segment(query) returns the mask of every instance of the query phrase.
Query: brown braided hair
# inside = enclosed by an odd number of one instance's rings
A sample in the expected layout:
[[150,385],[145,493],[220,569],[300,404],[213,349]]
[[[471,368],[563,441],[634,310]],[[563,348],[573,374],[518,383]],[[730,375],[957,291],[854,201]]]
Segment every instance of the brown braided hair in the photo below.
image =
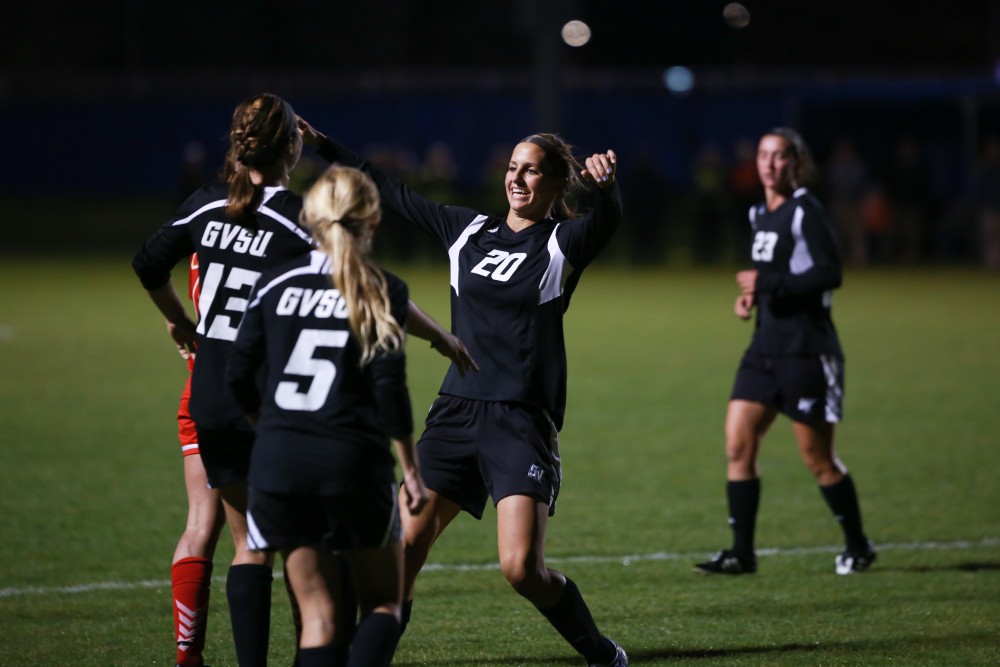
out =
[[228,185],[227,213],[232,219],[252,224],[255,212],[262,200],[264,189],[251,181],[249,170],[267,168],[287,156],[287,148],[297,135],[297,116],[289,103],[276,95],[265,93],[255,96],[239,104],[234,111],[229,139],[230,145],[223,171],[223,179]]

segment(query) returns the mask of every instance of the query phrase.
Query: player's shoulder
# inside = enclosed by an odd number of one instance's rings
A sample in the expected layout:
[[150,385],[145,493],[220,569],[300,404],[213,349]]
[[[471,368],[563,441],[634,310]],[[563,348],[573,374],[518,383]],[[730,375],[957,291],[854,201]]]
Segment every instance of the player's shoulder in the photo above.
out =
[[227,187],[223,182],[213,181],[199,188],[190,194],[178,208],[174,218],[183,219],[207,208],[224,206],[227,198]]
[[816,197],[814,193],[807,188],[801,187],[793,193],[792,198],[796,205],[801,208],[808,214],[812,214],[821,216],[825,216],[826,210],[821,201]]
[[264,205],[277,210],[284,210],[290,208],[300,208],[302,204],[302,196],[284,187],[275,188],[273,194],[268,196]]
[[290,282],[316,282],[316,277],[330,276],[329,260],[325,254],[316,250],[312,250],[289,259],[284,260],[262,271],[258,283],[258,296],[263,297],[278,285]]

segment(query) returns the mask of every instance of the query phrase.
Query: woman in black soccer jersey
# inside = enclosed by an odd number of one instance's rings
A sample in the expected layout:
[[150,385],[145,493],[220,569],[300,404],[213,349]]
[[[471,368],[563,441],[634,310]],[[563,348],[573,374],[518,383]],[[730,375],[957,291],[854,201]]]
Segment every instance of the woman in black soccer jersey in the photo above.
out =
[[[621,204],[615,180],[616,156],[612,151],[590,155],[582,168],[558,135],[534,134],[515,145],[504,182],[510,210],[503,219],[465,208],[439,204],[423,198],[344,147],[305,127],[304,138],[329,160],[363,168],[378,184],[383,206],[435,236],[449,254],[452,327],[479,365],[478,372],[470,373],[452,364],[431,410],[417,452],[430,497],[427,508],[418,515],[403,515],[407,598],[434,541],[462,509],[480,519],[489,495],[497,508],[499,557],[502,572],[517,592],[532,602],[590,665],[627,665],[625,652],[598,631],[587,606],[572,580],[545,565],[544,549],[547,521],[554,509],[562,475],[556,433],[562,427],[566,396],[566,357],[562,319],[582,272],[608,241],[621,219]],[[582,217],[571,207],[569,197],[585,192],[584,181],[591,185],[592,208]],[[411,606],[404,607],[404,627]]]
[[[287,189],[289,174],[301,155],[302,141],[296,114],[287,101],[270,94],[259,94],[239,104],[233,113],[228,154],[220,182],[207,185],[190,196],[171,219],[147,239],[133,261],[134,270],[167,321],[168,330],[178,347],[188,354],[197,346],[197,359],[192,376],[190,412],[196,425],[201,457],[210,486],[219,492],[237,551],[226,580],[237,657],[241,667],[265,664],[267,655],[273,555],[249,550],[246,544],[246,477],[254,433],[224,383],[225,364],[251,290],[263,270],[281,261],[307,253],[313,246],[308,232],[298,224],[302,198]],[[437,350],[464,369],[473,365],[462,343],[419,310],[413,308],[413,334],[435,340]],[[196,251],[199,257],[198,280],[200,287],[197,324],[190,319],[170,279],[173,267]]]
[[[390,438],[402,468],[403,484],[400,494],[407,515],[419,512],[428,498],[415,460],[411,410],[405,375],[404,332],[408,310],[407,285],[376,267],[369,258],[372,234],[381,217],[378,192],[368,176],[356,169],[333,165],[324,173],[304,198],[303,219],[321,249],[265,272],[253,295],[229,359],[228,380],[239,404],[258,426],[249,474],[250,494],[248,517],[251,548],[284,554],[287,573],[300,608],[303,627],[297,657],[299,667],[337,664],[340,647],[334,646],[333,613],[338,602],[330,592],[322,555],[334,549],[347,552],[362,615],[351,644],[348,665],[389,665],[400,633],[403,557]],[[258,393],[257,376],[264,367],[264,394]]]
[[[236,549],[226,585],[238,661],[241,666],[266,664],[273,556],[248,550],[246,543],[246,475],[254,433],[224,385],[225,364],[251,289],[263,269],[278,262],[305,253],[312,247],[308,232],[297,224],[302,199],[287,189],[288,174],[301,155],[302,143],[294,110],[284,99],[264,93],[240,103],[233,112],[229,149],[221,182],[206,185],[188,198],[172,219],[147,239],[132,263],[137,274],[167,321],[168,330],[179,347],[190,350],[197,344],[197,362],[193,369],[190,410],[196,425],[201,456],[210,486],[219,490]],[[189,318],[169,278],[173,267],[196,251],[198,255],[200,292],[197,325]]]
[[820,203],[802,186],[812,166],[808,149],[796,131],[778,127],[760,138],[756,161],[765,196],[764,202],[751,208],[749,216],[753,234],[751,253],[755,268],[739,272],[736,277],[741,292],[734,305],[736,315],[745,320],[757,311],[756,330],[737,371],[726,418],[727,494],[733,538],[733,546],[694,568],[703,574],[748,574],[756,571],[754,532],[760,494],[760,480],[756,462],[761,441],[779,412],[790,418],[804,463],[818,481],[822,495],[842,527],[847,549],[835,558],[835,570],[839,575],[863,571],[873,563],[877,555],[863,531],[859,504],[853,481],[834,451],[834,425],[841,420],[844,382],[843,354],[831,317],[832,291],[840,286],[842,278],[840,254],[829,219]]

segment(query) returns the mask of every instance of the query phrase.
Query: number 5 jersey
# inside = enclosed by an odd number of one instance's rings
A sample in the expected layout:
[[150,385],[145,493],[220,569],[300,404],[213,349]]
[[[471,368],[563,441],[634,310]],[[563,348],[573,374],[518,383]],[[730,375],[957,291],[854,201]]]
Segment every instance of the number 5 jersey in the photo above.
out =
[[[402,439],[413,432],[412,412],[406,383],[405,352],[380,352],[362,367],[360,345],[350,329],[346,301],[332,283],[329,258],[317,250],[265,272],[258,283],[230,355],[227,380],[239,405],[248,413],[260,412],[249,478],[252,487],[275,493],[334,494],[345,492],[362,481],[380,477],[387,485],[392,483],[394,462],[386,436]],[[391,313],[401,327],[406,327],[408,312],[408,289],[401,280],[385,272]],[[256,381],[260,367],[265,368],[263,392]]]

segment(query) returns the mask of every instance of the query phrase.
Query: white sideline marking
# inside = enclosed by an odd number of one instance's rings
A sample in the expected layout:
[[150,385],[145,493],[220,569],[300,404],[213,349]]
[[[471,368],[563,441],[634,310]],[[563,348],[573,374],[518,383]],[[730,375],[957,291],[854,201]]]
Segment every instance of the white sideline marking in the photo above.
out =
[[[133,590],[137,589],[171,587],[171,580],[144,580],[131,582],[105,582],[58,587],[13,587],[0,589],[0,598],[22,596],[66,593],[71,594],[105,590]],[[635,562],[651,561],[695,560],[704,557],[706,553],[675,553],[659,552],[655,553],[618,556],[598,556],[554,557],[546,558],[546,562],[555,564],[564,563],[577,564],[618,563],[625,567]],[[879,552],[896,551],[964,550],[973,548],[1000,546],[1000,538],[984,538],[980,540],[962,540],[947,542],[877,543],[876,547]],[[819,553],[837,553],[843,550],[843,546],[821,546],[778,549],[774,548],[761,549],[756,552],[758,557],[789,555],[803,555]],[[460,572],[498,570],[499,564],[494,562],[479,564],[453,564],[429,563],[422,568],[422,572]],[[225,582],[225,576],[217,576],[212,581]],[[276,572],[275,577],[282,577],[281,572]]]

